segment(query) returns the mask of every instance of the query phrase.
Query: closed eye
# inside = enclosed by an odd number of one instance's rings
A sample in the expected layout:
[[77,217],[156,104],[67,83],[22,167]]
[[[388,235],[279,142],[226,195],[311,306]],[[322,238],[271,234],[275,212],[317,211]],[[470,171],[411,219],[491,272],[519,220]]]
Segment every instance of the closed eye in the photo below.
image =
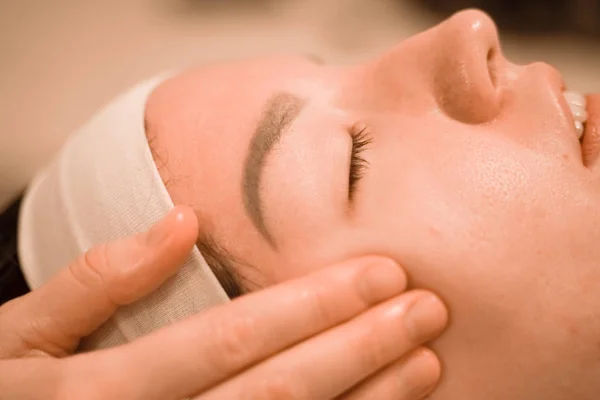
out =
[[358,184],[369,165],[368,161],[365,160],[363,156],[364,151],[368,149],[368,147],[372,142],[371,136],[366,126],[362,126],[360,127],[352,127],[349,133],[352,139],[352,144],[349,174],[348,197],[350,203],[352,203],[356,193]]

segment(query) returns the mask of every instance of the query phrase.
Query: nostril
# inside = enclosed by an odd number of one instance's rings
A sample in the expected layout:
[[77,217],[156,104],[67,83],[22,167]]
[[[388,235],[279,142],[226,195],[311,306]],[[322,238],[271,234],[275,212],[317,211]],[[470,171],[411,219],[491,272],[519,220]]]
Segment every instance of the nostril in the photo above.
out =
[[492,85],[495,87],[497,86],[497,51],[494,47],[490,47],[487,53],[486,60],[489,77]]
[[492,63],[495,56],[496,51],[495,51],[494,47],[490,47],[487,53],[486,59],[489,66]]

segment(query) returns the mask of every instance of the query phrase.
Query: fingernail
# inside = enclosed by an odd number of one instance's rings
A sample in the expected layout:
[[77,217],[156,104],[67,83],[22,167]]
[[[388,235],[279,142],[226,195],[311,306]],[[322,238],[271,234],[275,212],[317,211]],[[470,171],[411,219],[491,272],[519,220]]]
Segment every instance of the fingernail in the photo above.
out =
[[442,331],[447,321],[447,313],[442,301],[435,296],[427,294],[421,297],[411,306],[407,312],[405,319],[406,328],[410,339],[416,342],[422,342],[431,339]]
[[147,234],[146,242],[148,246],[153,247],[161,245],[170,237],[174,228],[173,224],[173,220],[180,217],[180,212],[175,209],[168,213],[151,227]]

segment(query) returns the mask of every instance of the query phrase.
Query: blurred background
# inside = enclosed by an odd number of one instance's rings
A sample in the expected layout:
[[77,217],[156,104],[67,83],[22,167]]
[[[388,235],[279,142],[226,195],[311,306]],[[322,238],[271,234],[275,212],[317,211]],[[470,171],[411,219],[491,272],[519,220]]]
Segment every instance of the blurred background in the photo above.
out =
[[37,169],[43,166],[71,132],[81,124],[99,107],[128,86],[166,69],[219,59],[274,52],[301,52],[318,54],[328,62],[349,63],[377,54],[413,34],[433,25],[459,9],[475,6],[488,11],[499,23],[505,54],[518,63],[541,59],[556,65],[563,73],[570,87],[582,91],[600,91],[600,0],[173,0],[0,0],[0,209],[22,190]]

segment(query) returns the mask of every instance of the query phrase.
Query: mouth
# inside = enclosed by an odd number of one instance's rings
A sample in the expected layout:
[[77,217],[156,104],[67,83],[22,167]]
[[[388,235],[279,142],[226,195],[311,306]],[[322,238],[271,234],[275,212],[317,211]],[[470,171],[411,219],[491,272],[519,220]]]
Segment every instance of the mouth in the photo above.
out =
[[586,96],[586,103],[587,119],[584,125],[584,130],[580,140],[581,144],[583,163],[588,168],[596,164],[600,154],[600,94],[590,94]]
[[584,165],[588,168],[595,164],[600,155],[600,94],[595,94],[583,95],[579,93],[570,91],[564,91],[563,95],[570,112],[574,126],[574,130],[579,140],[581,147],[582,160]]

